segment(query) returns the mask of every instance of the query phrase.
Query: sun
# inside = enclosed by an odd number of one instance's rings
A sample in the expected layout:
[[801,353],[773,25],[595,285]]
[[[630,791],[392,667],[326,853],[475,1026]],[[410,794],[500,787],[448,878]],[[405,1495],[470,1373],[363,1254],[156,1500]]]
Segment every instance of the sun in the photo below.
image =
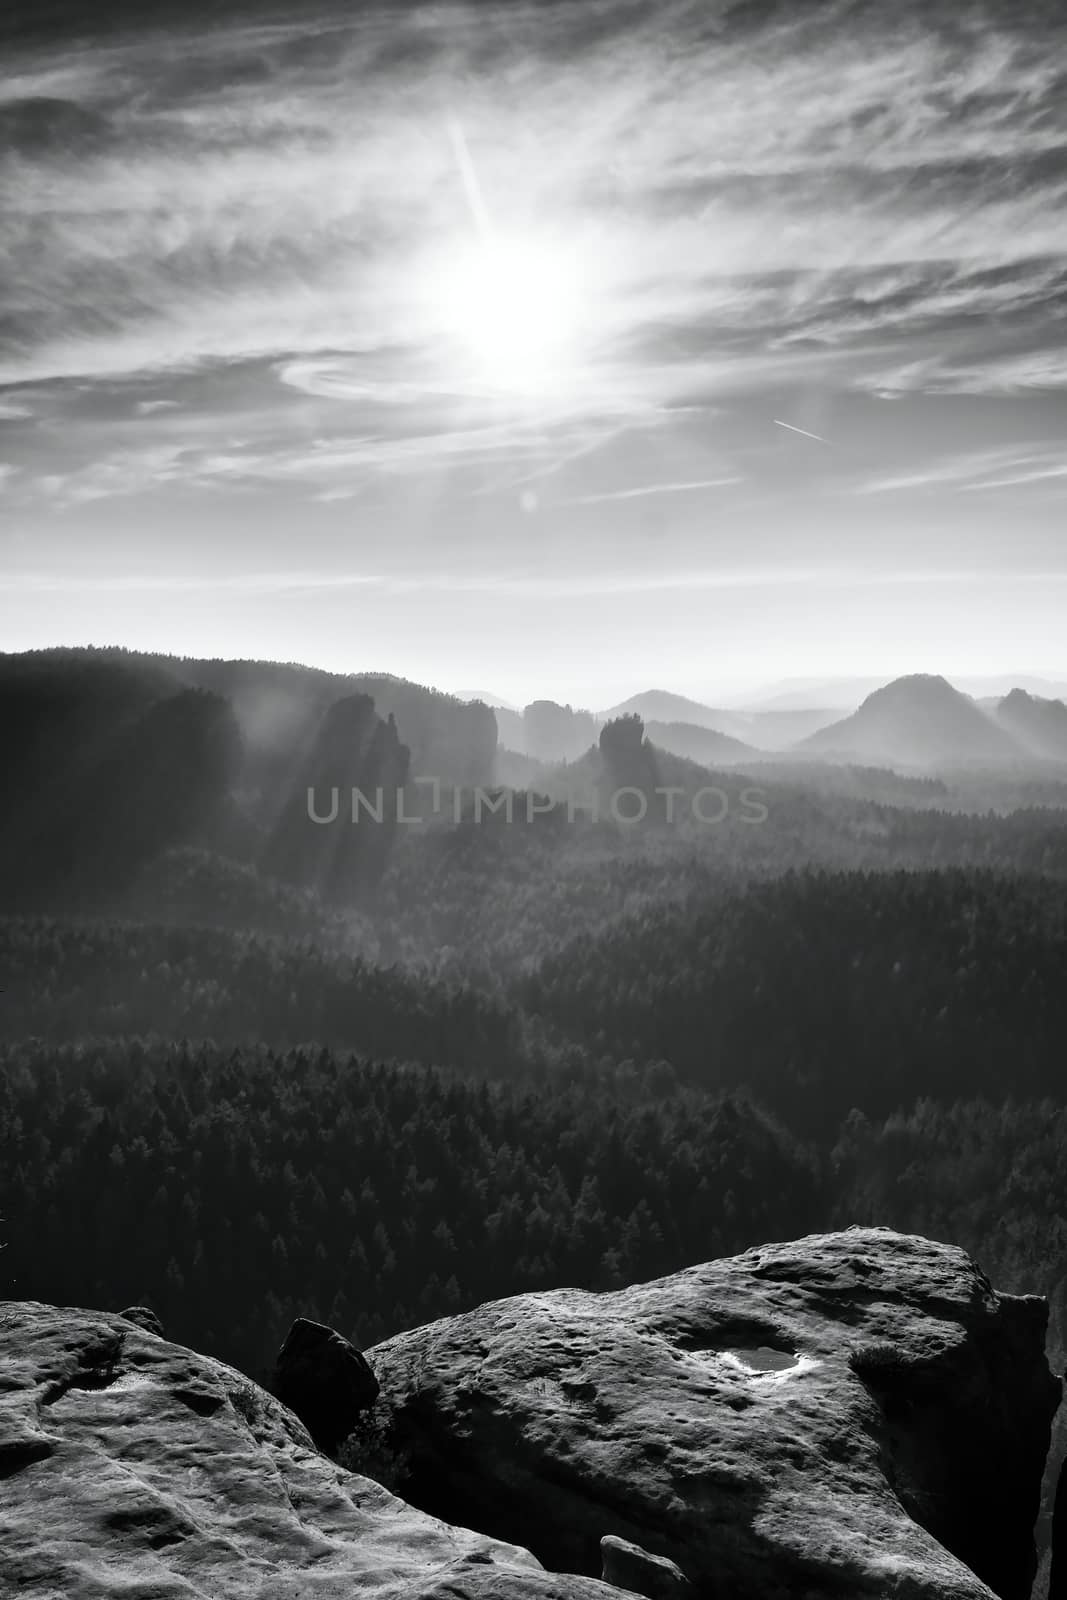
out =
[[561,241],[530,236],[503,237],[485,233],[439,261],[433,274],[432,297],[439,329],[452,348],[451,355],[474,381],[491,389],[536,395],[564,388],[571,379],[581,356],[583,317],[583,286],[578,257]]

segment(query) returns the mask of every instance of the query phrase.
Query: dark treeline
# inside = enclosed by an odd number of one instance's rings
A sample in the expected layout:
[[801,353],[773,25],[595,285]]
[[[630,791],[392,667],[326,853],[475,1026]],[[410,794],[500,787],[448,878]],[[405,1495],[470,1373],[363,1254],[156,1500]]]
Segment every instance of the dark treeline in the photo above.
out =
[[309,1040],[365,1053],[500,1074],[524,1062],[520,1016],[501,1001],[465,982],[434,980],[412,971],[377,965],[309,940],[287,940],[220,929],[30,918],[0,918],[0,965],[6,990],[0,1002],[0,1038],[39,1037],[54,1044],[96,1036],[152,1035],[173,1038],[213,1038],[233,1044],[269,1039],[282,1048]]
[[9,1291],[22,1297],[103,1307],[146,1302],[161,1311],[171,1336],[259,1372],[294,1314],[321,1317],[365,1345],[402,1328],[508,1293],[568,1284],[607,1288],[746,1247],[781,1231],[817,1224],[820,1185],[812,1157],[775,1121],[742,1101],[677,1092],[668,1073],[623,1074],[615,1086],[575,1083],[547,1088],[466,1082],[431,1068],[374,1065],[322,1051],[273,1052],[113,1040],[57,1051],[33,1042],[0,1049],[0,1122],[4,1129],[2,1208],[8,1245],[3,1264]]
[[885,874],[806,872],[729,889],[714,900],[651,906],[595,939],[571,942],[547,957],[519,988],[527,1010],[597,1055],[667,1058],[685,1080],[716,1089],[745,1088],[804,1134],[826,1134],[853,1105],[880,1117],[924,1094],[947,1101],[959,1095],[1060,1095],[1067,1020],[1067,904],[1058,885],[1039,879],[952,870]]
[[161,1313],[171,1336],[261,1374],[294,1314],[327,1320],[363,1346],[416,1323],[503,1295],[568,1284],[604,1290],[777,1238],[856,1221],[891,1224],[959,1242],[977,1254],[1002,1287],[1047,1292],[1053,1300],[1053,1356],[1062,1359],[1067,1313],[1067,1220],[1055,1203],[1067,1165],[1067,1108],[1047,1102],[925,1101],[883,1120],[852,1112],[830,1139],[806,1146],[747,1099],[680,1090],[663,1067],[544,1087],[470,1082],[430,1068],[377,1065],[323,1051],[272,1052],[113,1039],[59,1050],[29,1042],[0,1048],[5,1290],[16,1297],[106,1307],[148,1302]]

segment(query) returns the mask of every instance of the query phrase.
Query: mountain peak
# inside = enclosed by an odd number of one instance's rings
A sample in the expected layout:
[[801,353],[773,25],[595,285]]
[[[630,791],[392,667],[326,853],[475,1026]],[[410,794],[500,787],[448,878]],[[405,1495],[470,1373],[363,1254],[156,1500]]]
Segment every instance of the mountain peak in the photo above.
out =
[[797,748],[814,753],[894,767],[942,767],[995,764],[1017,760],[1026,752],[1011,731],[938,673],[903,675],[871,693],[854,714],[814,733]]

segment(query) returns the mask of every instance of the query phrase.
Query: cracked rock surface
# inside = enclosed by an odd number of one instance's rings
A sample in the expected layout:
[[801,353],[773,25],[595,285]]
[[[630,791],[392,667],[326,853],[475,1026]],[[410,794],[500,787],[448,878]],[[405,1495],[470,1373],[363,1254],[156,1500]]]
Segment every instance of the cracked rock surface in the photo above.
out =
[[1058,1387],[1044,1355],[1047,1306],[1039,1297],[999,1295],[963,1250],[890,1230],[857,1228],[763,1247],[637,1286],[598,1295],[567,1288],[498,1301],[395,1337],[368,1351],[414,1469],[403,1491],[415,1504],[506,1539],[522,1537],[548,1566],[599,1573],[602,1538],[610,1535],[674,1562],[702,1600],[952,1600],[1027,1600],[1034,1571],[1033,1529]]
[[274,1398],[226,1365],[187,1350],[120,1316],[29,1302],[0,1304],[0,1596],[31,1600],[109,1600],[118,1595],[144,1600],[340,1600],[541,1600],[619,1600],[618,1590],[587,1578],[548,1574],[528,1551],[443,1522],[412,1508],[367,1478],[346,1472],[317,1451],[302,1424]]

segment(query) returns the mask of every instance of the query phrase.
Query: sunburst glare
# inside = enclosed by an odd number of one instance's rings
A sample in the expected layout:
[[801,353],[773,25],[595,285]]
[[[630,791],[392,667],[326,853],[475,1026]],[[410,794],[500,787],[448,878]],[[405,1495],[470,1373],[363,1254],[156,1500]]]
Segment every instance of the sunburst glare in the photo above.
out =
[[432,269],[431,306],[438,330],[450,346],[449,355],[464,376],[490,389],[519,394],[545,394],[563,390],[577,379],[589,324],[588,289],[577,250],[551,237],[482,235],[449,254]]

